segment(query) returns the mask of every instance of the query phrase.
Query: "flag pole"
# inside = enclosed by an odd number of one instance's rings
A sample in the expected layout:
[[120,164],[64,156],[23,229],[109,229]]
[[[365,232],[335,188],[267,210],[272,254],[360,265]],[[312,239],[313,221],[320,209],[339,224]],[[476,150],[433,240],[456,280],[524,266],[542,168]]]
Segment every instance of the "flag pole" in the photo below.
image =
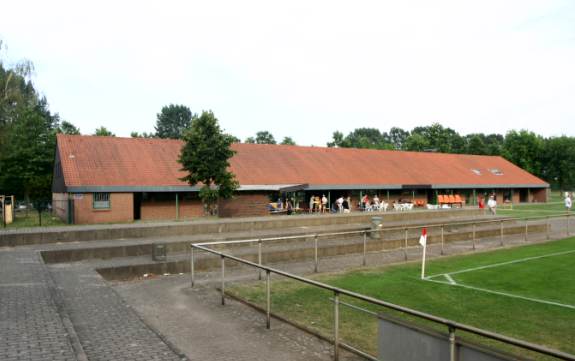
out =
[[422,228],[422,235],[421,235],[419,243],[423,246],[422,260],[421,275],[421,280],[425,279],[425,266],[426,256],[427,236],[427,232],[426,228]]
[[421,278],[422,280],[425,279],[425,270],[426,252],[426,243],[423,247],[422,263],[421,272]]

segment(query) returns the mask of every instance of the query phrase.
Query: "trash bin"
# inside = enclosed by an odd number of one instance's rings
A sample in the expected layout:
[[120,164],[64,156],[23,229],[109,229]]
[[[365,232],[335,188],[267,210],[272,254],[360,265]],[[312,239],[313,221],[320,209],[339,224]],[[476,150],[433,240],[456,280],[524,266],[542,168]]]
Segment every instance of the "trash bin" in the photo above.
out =
[[166,245],[164,244],[153,244],[152,247],[152,257],[153,261],[166,261]]
[[375,239],[380,239],[381,235],[380,229],[381,231],[382,227],[382,219],[384,219],[380,216],[373,216],[375,217],[371,217],[371,228],[372,232],[370,232],[370,238]]

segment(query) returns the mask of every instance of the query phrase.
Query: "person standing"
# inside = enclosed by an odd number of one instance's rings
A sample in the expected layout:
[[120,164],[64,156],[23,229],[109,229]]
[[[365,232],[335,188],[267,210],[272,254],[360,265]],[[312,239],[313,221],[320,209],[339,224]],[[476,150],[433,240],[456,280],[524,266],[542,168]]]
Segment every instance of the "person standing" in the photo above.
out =
[[328,200],[324,193],[321,199],[321,207],[322,213],[327,212],[327,206]]
[[491,195],[488,201],[487,205],[491,214],[496,215],[496,211],[497,203],[494,196],[492,195]]
[[570,212],[572,207],[572,200],[570,195],[569,194],[565,197],[564,204],[565,202],[565,207],[567,212]]
[[309,205],[309,213],[312,213],[313,212],[314,202],[315,197],[312,195],[310,196]]

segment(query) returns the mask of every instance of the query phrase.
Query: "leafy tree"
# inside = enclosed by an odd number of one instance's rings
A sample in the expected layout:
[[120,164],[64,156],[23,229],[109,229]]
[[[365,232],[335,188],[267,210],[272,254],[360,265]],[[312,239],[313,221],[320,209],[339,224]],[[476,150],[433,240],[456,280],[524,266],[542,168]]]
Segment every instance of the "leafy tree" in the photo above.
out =
[[286,137],[288,136],[284,137],[284,138],[281,143],[283,145],[296,145],[295,141],[290,137]]
[[250,144],[255,144],[256,142],[255,138],[253,137],[248,137],[247,139],[246,137],[245,143]]
[[561,190],[572,190],[575,186],[575,173],[573,165],[575,164],[575,138],[571,137],[563,136],[546,139],[544,143],[544,150],[542,153],[542,176],[551,184]]
[[161,110],[161,112],[157,114],[157,120],[155,128],[157,136],[161,138],[182,139],[184,131],[189,128],[194,117],[191,111],[187,106],[170,104],[169,106],[164,106]]
[[58,131],[63,134],[72,135],[79,135],[81,134],[79,128],[75,127],[72,123],[65,121],[63,121],[60,125]]
[[531,173],[538,175],[542,175],[541,153],[542,155],[544,142],[542,137],[532,132],[525,130],[518,131],[512,130],[506,134],[503,146],[503,156],[508,160]]
[[380,132],[377,128],[357,128],[346,136],[344,138],[342,132],[333,132],[333,141],[327,144],[331,147],[336,146],[340,147],[357,148],[384,149],[393,149],[393,146],[390,141],[389,134]]
[[114,137],[116,135],[103,126],[100,126],[102,127],[96,129],[94,135],[97,136],[110,136]]
[[392,127],[389,132],[389,139],[391,143],[396,150],[400,150],[404,148],[405,143],[410,134],[409,132],[397,127]]
[[332,136],[332,142],[328,142],[327,145],[329,147],[341,147],[343,143],[344,137],[343,133],[339,131],[335,131]]
[[428,141],[423,135],[416,133],[412,133],[405,141],[404,145],[404,149],[410,151],[426,151],[430,149],[430,145]]
[[260,131],[256,133],[255,143],[260,144],[276,144],[276,141],[274,137],[270,132],[266,131]]
[[131,132],[130,135],[133,138],[154,138],[157,136],[153,133],[146,133],[148,132],[139,133],[135,131],[133,132]]
[[482,134],[470,134],[464,137],[466,143],[465,150],[465,154],[483,155],[487,154],[487,147],[485,143],[485,136]]
[[199,195],[209,214],[213,214],[215,204],[220,197],[224,199],[232,197],[234,192],[239,186],[233,173],[228,170],[229,160],[235,153],[230,147],[233,141],[232,136],[223,133],[214,114],[210,111],[204,112],[192,122],[191,128],[184,133],[184,139],[185,143],[181,151],[179,161],[182,165],[182,169],[189,174],[181,179],[193,186],[201,182],[202,186]]
[[[450,128],[446,128],[438,123],[434,123],[430,126],[416,127],[411,131],[411,137],[415,134],[420,135],[428,146],[427,150],[436,151],[446,153],[462,153],[465,149],[465,144],[464,140],[457,132]],[[411,145],[415,144],[412,140]]]
[[[0,194],[13,194],[18,198],[28,200],[41,198],[46,199],[50,198],[50,192],[55,146],[55,135],[58,128],[59,117],[50,113],[46,99],[38,95],[30,79],[33,69],[32,63],[28,61],[21,62],[11,67],[5,67],[0,56]],[[0,50],[2,50],[2,44],[0,40]]]
[[4,145],[0,157],[0,193],[6,192],[28,200],[32,199],[50,199],[53,164],[55,149],[55,135],[58,129],[58,116],[44,116],[48,108],[44,100],[34,107],[27,107],[18,113],[18,117],[7,130],[7,137],[11,140]]

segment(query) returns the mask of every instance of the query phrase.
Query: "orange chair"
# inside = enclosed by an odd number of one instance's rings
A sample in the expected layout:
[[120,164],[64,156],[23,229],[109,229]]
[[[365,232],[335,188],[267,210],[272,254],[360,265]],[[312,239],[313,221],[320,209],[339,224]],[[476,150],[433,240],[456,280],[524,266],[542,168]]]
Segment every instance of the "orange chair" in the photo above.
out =
[[461,208],[463,205],[463,201],[460,195],[458,194],[457,194],[453,197],[455,198],[455,202],[457,205],[458,203]]
[[439,195],[437,196],[438,202],[438,204],[441,205],[445,203],[446,203],[444,199],[444,196],[443,195]]
[[449,195],[448,198],[449,199],[448,202],[453,205],[454,204],[456,203],[454,195]]

